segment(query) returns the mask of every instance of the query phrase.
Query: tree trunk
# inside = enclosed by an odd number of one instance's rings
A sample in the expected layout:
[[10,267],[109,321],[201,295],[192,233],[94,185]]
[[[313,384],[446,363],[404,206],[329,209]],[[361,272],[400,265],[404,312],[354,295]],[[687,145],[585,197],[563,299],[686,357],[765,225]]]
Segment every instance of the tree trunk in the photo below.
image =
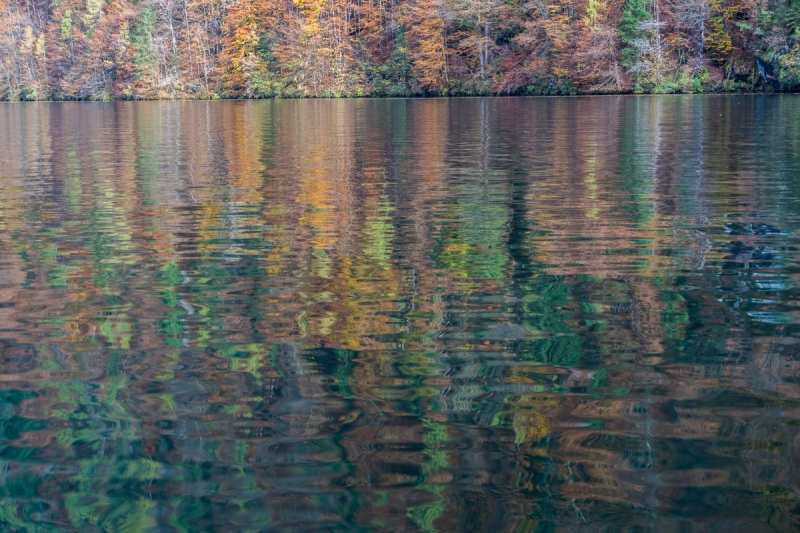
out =
[[[483,64],[485,67],[488,63],[488,53],[489,31],[489,23],[487,19],[484,24],[484,28],[483,51]],[[482,74],[483,76],[483,69]]]
[[[483,41],[479,39],[478,44],[479,59],[480,67],[480,76],[483,80],[485,76],[485,67],[483,49]],[[480,28],[481,21],[479,17],[478,22],[478,28]]]

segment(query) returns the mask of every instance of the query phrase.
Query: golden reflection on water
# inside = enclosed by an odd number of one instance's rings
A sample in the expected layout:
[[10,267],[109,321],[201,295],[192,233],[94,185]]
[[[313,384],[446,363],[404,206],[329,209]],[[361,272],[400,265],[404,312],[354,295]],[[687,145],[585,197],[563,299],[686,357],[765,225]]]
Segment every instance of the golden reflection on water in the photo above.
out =
[[0,528],[15,531],[595,531],[639,528],[657,531],[794,531],[798,501],[798,263],[800,120],[796,96],[697,97],[24,104],[0,106],[0,468]]

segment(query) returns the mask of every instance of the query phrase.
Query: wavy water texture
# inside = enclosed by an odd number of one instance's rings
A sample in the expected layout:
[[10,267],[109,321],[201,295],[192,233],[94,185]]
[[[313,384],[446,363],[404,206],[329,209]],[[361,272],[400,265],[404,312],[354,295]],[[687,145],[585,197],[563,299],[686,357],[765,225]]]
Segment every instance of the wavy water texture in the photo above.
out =
[[0,481],[0,529],[11,531],[508,531],[793,531],[797,530],[800,439],[800,260],[800,98],[789,96],[606,97],[559,99],[506,99],[11,104],[0,106]]

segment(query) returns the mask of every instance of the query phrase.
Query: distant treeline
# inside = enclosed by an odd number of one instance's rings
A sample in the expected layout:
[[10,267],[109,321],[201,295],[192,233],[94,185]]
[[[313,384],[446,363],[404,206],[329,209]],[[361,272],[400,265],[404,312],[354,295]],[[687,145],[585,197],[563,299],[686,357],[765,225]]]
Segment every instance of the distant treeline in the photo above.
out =
[[646,92],[661,93],[760,90],[790,91],[800,87],[800,0],[199,0],[0,0],[0,98],[11,100],[70,99],[138,99],[175,98],[525,94],[550,95],[601,92]]

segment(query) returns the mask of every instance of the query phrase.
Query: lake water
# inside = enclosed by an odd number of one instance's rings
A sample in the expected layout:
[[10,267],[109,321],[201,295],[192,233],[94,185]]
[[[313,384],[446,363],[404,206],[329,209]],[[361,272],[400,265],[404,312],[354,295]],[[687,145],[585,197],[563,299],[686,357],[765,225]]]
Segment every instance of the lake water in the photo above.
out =
[[544,532],[554,531],[783,532],[800,526],[800,96],[637,97],[8,104],[0,105],[0,529],[7,531]]

